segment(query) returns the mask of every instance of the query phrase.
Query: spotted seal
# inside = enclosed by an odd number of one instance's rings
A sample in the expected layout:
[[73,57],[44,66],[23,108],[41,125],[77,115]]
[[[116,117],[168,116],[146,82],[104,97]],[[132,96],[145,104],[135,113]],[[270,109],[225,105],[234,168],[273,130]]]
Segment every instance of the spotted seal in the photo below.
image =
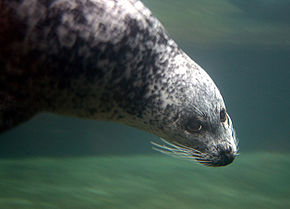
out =
[[164,140],[164,144],[153,143],[159,151],[196,160],[202,164],[209,166],[223,166],[232,162],[237,154],[237,143],[235,133],[220,92],[208,74],[179,48],[175,42],[169,37],[161,24],[141,2],[136,0],[0,0],[0,65],[1,69],[0,80],[0,130],[5,131],[29,119],[39,112],[47,112],[84,118],[114,121],[142,129],[159,136]]

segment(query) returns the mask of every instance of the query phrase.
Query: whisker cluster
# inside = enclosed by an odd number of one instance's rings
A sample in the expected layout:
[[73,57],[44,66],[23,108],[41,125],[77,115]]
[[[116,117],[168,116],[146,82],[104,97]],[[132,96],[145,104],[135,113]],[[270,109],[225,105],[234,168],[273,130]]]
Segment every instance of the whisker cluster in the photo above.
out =
[[162,138],[160,138],[163,143],[162,145],[151,141],[152,146],[153,145],[152,149],[164,154],[179,158],[184,158],[186,159],[195,161],[201,164],[210,166],[211,165],[211,161],[205,158],[205,154],[193,148],[182,145],[176,142],[175,143],[171,143],[167,141]]

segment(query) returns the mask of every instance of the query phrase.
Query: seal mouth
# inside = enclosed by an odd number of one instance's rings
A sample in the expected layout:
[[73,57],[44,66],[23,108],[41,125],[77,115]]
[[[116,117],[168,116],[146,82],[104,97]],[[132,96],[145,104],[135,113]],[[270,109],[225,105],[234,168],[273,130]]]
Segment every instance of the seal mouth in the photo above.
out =
[[153,144],[153,149],[159,152],[175,157],[180,158],[184,158],[186,159],[195,161],[203,165],[210,167],[219,167],[228,165],[232,163],[235,158],[238,154],[231,149],[230,147],[228,148],[227,149],[221,146],[217,146],[216,148],[217,154],[211,154],[203,152],[200,151],[191,147],[188,147],[183,145],[176,142],[172,143],[167,141],[164,139],[160,138],[164,144],[162,145],[151,141],[152,146]]

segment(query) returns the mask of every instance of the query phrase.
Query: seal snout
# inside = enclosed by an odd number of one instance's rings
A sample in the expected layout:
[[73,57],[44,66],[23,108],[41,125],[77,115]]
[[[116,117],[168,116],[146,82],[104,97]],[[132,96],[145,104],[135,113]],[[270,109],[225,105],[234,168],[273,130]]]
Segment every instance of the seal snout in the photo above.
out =
[[214,161],[212,166],[225,166],[231,163],[232,163],[236,156],[236,155],[232,150],[231,148],[226,148],[228,149],[221,147],[217,150],[219,150],[219,155],[216,161]]

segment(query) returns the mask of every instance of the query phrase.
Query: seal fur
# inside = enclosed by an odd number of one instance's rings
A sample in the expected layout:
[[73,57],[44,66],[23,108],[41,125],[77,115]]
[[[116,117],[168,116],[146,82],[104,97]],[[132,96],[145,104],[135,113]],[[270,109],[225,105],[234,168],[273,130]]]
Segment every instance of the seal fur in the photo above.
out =
[[[0,59],[1,72],[0,77],[0,96],[1,100],[0,113],[0,130],[5,131],[27,120],[39,112],[51,112],[59,114],[91,119],[115,121],[146,130],[163,138],[171,147],[159,144],[159,148],[171,153],[184,153],[204,164],[211,166],[222,166],[231,163],[237,154],[237,145],[235,133],[220,92],[207,73],[181,50],[173,40],[169,37],[160,23],[140,1],[130,0],[1,0],[0,11],[0,42],[1,46]],[[221,119],[221,112],[225,112],[225,118]]]

